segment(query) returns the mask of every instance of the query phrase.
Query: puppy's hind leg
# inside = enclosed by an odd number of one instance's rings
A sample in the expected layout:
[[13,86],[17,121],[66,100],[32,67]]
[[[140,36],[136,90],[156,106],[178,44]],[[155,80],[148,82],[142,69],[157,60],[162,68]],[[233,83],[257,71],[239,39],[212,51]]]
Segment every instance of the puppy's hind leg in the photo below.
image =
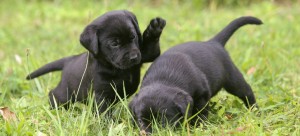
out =
[[243,101],[247,108],[251,108],[253,106],[259,107],[256,104],[256,100],[253,92],[250,86],[245,80],[243,76],[235,66],[233,66],[228,73],[229,73],[229,76],[224,86],[225,90],[230,93],[238,97]]
[[49,100],[51,108],[52,109],[56,108],[54,107],[58,107],[62,105],[63,105],[64,108],[67,109],[69,108],[69,104],[71,99],[71,95],[72,93],[67,91],[72,91],[65,88],[63,89],[59,86],[61,86],[61,82],[57,87],[49,92],[48,97],[49,95]]

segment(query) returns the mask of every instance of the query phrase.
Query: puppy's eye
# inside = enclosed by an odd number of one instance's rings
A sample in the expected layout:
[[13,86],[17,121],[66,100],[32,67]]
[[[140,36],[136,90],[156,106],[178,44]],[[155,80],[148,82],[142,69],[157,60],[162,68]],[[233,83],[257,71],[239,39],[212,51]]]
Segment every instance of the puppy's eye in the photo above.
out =
[[129,38],[132,40],[136,38],[136,36],[137,35],[131,34]]
[[120,40],[118,39],[116,40],[114,40],[111,45],[111,46],[116,47],[118,47],[120,44]]

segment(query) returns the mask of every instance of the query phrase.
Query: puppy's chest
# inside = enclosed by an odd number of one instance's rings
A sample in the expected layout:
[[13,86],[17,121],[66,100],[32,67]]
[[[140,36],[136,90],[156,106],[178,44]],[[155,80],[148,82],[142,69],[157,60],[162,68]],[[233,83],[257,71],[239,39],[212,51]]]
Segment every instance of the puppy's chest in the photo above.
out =
[[127,90],[131,90],[138,87],[137,86],[139,81],[137,79],[139,78],[137,74],[129,72],[123,72],[125,73],[120,73],[112,75],[108,75],[102,74],[95,78],[94,85],[97,89],[98,90],[111,91],[112,89],[116,89],[117,92],[123,92],[124,87]]
[[124,73],[122,74],[121,74],[117,76],[110,79],[111,82],[116,84],[117,86],[121,86],[126,85],[124,86],[129,86],[133,84],[135,84],[133,83],[138,81],[133,81],[137,78],[134,74],[130,73]]

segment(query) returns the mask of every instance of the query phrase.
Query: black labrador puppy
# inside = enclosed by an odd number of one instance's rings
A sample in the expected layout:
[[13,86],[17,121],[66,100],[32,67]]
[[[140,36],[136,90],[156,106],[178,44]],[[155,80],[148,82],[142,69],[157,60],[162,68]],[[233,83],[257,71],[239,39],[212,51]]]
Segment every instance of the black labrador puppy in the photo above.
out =
[[[226,43],[233,33],[239,28],[247,24],[262,24],[261,20],[253,17],[242,17],[233,21],[212,39],[205,42],[189,42],[178,45],[168,50],[153,62],[145,75],[139,92],[138,92],[130,103],[129,106],[134,118],[141,129],[147,132],[152,132],[151,125],[151,121],[152,117],[159,118],[160,115],[163,126],[167,123],[174,124],[179,124],[185,116],[189,118],[195,115],[201,119],[205,119],[208,115],[207,106],[208,101],[223,88],[228,92],[240,98],[248,108],[256,104],[255,98],[250,86],[246,82],[242,75],[232,61],[224,47]],[[192,123],[196,121],[197,118],[193,118]]]
[[[143,63],[152,61],[160,55],[159,38],[166,23],[164,19],[160,18],[156,18],[152,19],[142,36],[138,24],[136,17],[133,13],[125,10],[114,11],[108,12],[96,19],[85,28],[80,37],[80,42],[89,52],[77,55],[68,57],[49,63],[30,74],[25,78],[28,80],[32,79],[52,71],[62,70],[62,77],[57,87],[50,91],[49,95],[50,103],[52,108],[64,104],[64,108],[68,108],[69,102],[74,102],[76,101],[85,102],[90,91],[92,91],[95,95],[95,100],[98,106],[98,111],[101,113],[106,110],[109,105],[117,102],[117,96],[113,88],[114,87],[119,95],[123,98],[131,95],[137,90],[140,80],[140,70]],[[126,94],[123,93],[123,88],[126,88]]]

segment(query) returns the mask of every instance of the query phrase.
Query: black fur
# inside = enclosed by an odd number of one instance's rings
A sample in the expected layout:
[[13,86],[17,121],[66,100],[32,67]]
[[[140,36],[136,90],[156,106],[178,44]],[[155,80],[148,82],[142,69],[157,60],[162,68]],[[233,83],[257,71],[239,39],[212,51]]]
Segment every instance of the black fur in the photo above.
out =
[[[100,113],[106,110],[108,105],[112,104],[118,100],[114,91],[111,85],[115,86],[119,95],[123,98],[132,95],[136,90],[140,81],[140,70],[142,63],[152,61],[160,55],[159,38],[166,23],[164,19],[158,18],[154,18],[144,32],[143,37],[142,36],[138,24],[138,22],[134,14],[125,10],[119,10],[106,13],[93,21],[85,28],[80,37],[80,43],[90,52],[64,58],[45,65],[27,76],[26,79],[29,80],[50,72],[62,70],[62,77],[57,87],[50,91],[49,96],[51,106],[54,107],[56,102],[58,106],[64,104],[64,108],[68,108],[68,103],[77,101],[84,102],[87,98],[90,89],[94,92],[97,104],[100,105],[99,110]],[[126,90],[126,96],[123,92],[123,86]]]
[[213,38],[211,40],[204,42],[189,42],[178,45],[170,49],[155,60],[148,70],[143,80],[140,91],[135,96],[129,105],[131,111],[140,128],[148,132],[152,132],[150,123],[152,114],[155,116],[163,116],[161,120],[164,126],[168,122],[177,125],[186,114],[188,118],[199,112],[201,114],[197,114],[197,118],[193,118],[192,125],[199,118],[204,119],[208,117],[207,102],[223,88],[228,92],[240,98],[248,108],[256,104],[255,98],[250,86],[246,82],[242,75],[232,61],[230,57],[224,48],[226,42],[237,29],[246,24],[254,24],[258,25],[263,23],[259,19],[252,17],[241,17],[232,22]]

